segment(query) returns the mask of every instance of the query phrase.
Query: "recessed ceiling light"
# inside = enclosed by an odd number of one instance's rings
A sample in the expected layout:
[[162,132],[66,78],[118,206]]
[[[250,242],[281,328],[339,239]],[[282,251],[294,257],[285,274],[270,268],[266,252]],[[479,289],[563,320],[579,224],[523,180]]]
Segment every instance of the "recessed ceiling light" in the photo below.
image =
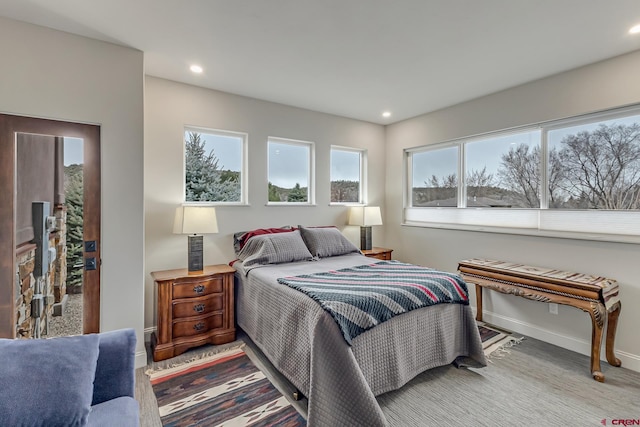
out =
[[194,73],[195,73],[199,74],[203,72],[203,68],[201,66],[197,65],[191,65],[190,70]]
[[382,113],[382,116],[386,118],[390,117],[391,116],[391,112],[387,111],[386,111]]
[[635,34],[640,33],[640,24],[633,26],[629,31],[630,34]]

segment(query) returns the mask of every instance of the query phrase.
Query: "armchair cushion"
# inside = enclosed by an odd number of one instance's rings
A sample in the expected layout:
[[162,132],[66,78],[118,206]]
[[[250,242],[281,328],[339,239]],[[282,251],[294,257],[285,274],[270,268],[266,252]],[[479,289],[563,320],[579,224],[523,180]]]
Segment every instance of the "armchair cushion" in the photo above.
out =
[[3,396],[0,400],[0,420],[3,425],[20,426],[81,426],[86,425],[91,409],[94,380],[99,349],[99,338],[96,334],[50,339],[26,340],[16,340],[0,339],[0,388]]
[[92,406],[92,410],[89,416],[88,422],[88,426],[95,427],[139,427],[139,406],[137,401],[133,397],[123,396]]
[[134,329],[122,329],[99,333],[99,354],[96,367],[92,405],[99,404],[108,400],[124,396],[134,397],[135,381],[135,357],[136,337]]

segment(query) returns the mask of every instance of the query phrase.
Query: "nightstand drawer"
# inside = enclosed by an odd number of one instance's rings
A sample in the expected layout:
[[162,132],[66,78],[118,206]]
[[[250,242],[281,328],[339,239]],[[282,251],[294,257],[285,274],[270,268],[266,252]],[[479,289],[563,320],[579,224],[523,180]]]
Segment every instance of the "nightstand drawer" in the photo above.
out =
[[173,336],[174,338],[199,335],[213,329],[223,328],[223,313],[213,313],[207,316],[201,316],[195,319],[187,320],[176,320],[173,324]]
[[205,297],[191,298],[187,300],[180,300],[173,302],[173,318],[175,319],[195,316],[207,314],[216,311],[222,310],[223,306],[223,294],[215,294]]
[[203,296],[215,293],[223,293],[223,283],[221,277],[214,277],[209,279],[204,280],[176,281],[173,286],[173,298],[176,299]]

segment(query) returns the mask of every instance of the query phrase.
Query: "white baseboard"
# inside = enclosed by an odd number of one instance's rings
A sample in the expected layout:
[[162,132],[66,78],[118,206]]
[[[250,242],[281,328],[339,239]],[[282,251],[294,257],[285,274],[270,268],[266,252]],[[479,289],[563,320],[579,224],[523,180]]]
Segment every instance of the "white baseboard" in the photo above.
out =
[[[491,312],[483,311],[483,320],[486,322],[513,332],[522,334],[587,356],[591,355],[591,342],[569,336],[562,335],[535,325]],[[622,366],[633,371],[640,372],[640,356],[622,351],[616,350],[614,355],[622,361]],[[601,359],[606,362],[604,348],[601,352]],[[473,311],[476,311],[474,307]]]
[[[135,355],[135,364],[136,368],[147,366],[148,356],[146,351],[138,351]],[[155,332],[156,327],[152,327],[143,329],[145,343],[150,341],[151,333]]]
[[147,366],[147,355],[146,351],[137,351],[135,354],[135,369]]
[[145,342],[149,342],[151,337],[151,334],[157,330],[158,329],[154,326],[152,327],[146,328],[143,330],[144,334]]

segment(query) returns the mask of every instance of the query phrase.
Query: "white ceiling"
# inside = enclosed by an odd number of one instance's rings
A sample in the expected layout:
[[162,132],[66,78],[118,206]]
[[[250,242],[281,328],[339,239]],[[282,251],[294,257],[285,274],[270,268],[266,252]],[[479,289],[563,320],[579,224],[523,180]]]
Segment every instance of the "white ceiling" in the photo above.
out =
[[[145,74],[294,106],[379,123],[391,123],[614,56],[640,49],[640,34],[630,35],[627,30],[640,22],[640,2],[635,0],[118,0],[0,0],[0,15],[135,48],[145,52]],[[199,63],[206,70],[200,75],[193,75],[188,69],[192,63]],[[393,113],[387,120],[380,115],[385,109]]]

